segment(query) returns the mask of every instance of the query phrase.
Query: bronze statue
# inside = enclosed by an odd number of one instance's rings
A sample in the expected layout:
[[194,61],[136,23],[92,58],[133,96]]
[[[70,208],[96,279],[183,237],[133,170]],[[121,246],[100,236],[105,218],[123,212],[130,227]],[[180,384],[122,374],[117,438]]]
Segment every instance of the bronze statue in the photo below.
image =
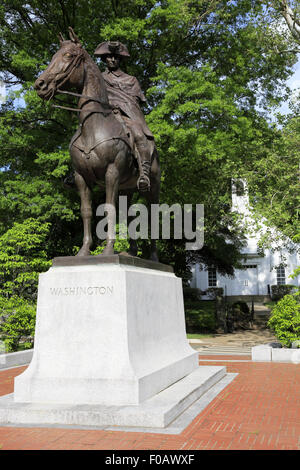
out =
[[[83,244],[77,256],[89,256],[92,243],[91,224],[92,213],[91,200],[91,187],[96,184],[106,191],[106,203],[115,205],[119,190],[126,190],[129,207],[134,190],[138,190],[137,183],[139,181],[139,191],[147,198],[148,204],[159,204],[160,170],[159,161],[152,134],[144,123],[144,118],[138,106],[136,90],[140,90],[135,77],[131,77],[133,84],[131,88],[132,102],[127,101],[127,105],[120,102],[122,84],[115,102],[112,90],[116,85],[111,85],[85,50],[73,30],[69,28],[70,40],[66,40],[60,35],[60,48],[53,57],[48,67],[38,78],[34,84],[40,98],[50,101],[56,93],[70,94],[79,97],[77,108],[65,108],[79,112],[79,127],[70,142],[70,153],[75,174],[75,183],[81,198],[81,212],[84,229]],[[108,211],[108,230],[104,255],[114,254],[114,229],[111,215]],[[139,139],[141,132],[147,141],[147,149],[151,148],[150,158],[142,150]],[[150,259],[158,261],[156,242],[151,239],[151,252]],[[130,240],[130,248],[128,254],[136,256],[137,252],[136,240]],[[137,153],[135,147],[139,151],[140,167],[137,163],[136,158]],[[131,113],[132,109],[139,110],[139,117]],[[124,95],[128,98],[128,90],[125,85]],[[145,161],[149,162],[150,172],[147,171]],[[124,73],[125,83],[129,76]],[[68,91],[75,88],[76,92]]]
[[139,161],[140,158],[140,176],[137,183],[138,188],[142,191],[150,189],[150,181],[149,177],[150,173],[151,159],[154,147],[154,137],[147,125],[139,105],[147,101],[136,78],[125,73],[120,68],[121,60],[130,56],[125,45],[117,41],[109,41],[99,44],[95,51],[95,55],[100,56],[107,66],[106,70],[103,74],[107,89],[109,102],[112,106],[117,118],[127,126],[133,139],[135,146],[136,156]]

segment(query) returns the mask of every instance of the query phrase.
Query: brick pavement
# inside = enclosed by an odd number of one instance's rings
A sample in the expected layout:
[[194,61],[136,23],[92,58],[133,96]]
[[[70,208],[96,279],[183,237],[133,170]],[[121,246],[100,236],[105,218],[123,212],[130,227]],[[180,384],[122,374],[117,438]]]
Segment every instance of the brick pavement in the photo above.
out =
[[[0,427],[0,449],[28,449],[35,450],[42,449],[127,450],[237,450],[300,450],[300,365],[277,363],[255,363],[244,357],[236,356],[224,357],[210,356],[207,365],[226,365],[227,371],[239,374],[192,422],[180,435],[148,433],[56,428],[34,428]],[[24,366],[0,372],[0,395],[13,393],[13,378],[25,369]],[[206,363],[201,355],[201,365]]]

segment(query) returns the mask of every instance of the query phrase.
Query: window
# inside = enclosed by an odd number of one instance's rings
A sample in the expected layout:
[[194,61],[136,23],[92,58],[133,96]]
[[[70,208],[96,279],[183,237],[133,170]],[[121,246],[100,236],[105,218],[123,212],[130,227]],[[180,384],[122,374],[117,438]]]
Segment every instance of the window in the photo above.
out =
[[277,285],[284,285],[286,283],[285,278],[285,269],[283,265],[281,265],[276,268],[277,274]]
[[245,268],[257,268],[257,265],[244,265]]
[[217,280],[216,269],[214,268],[209,268],[208,271],[208,287],[217,287]]

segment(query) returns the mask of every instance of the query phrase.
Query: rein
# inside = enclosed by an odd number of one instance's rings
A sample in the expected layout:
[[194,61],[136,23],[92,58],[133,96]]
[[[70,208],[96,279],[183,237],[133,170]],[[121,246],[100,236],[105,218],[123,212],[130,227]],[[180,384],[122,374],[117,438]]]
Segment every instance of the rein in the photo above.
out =
[[[96,98],[81,94],[64,90],[57,88],[56,91],[57,93],[64,94],[86,99],[81,108],[75,108],[59,105],[52,104],[53,107],[67,110],[71,111],[80,112],[84,111],[88,113],[85,117],[83,122],[79,125],[82,129],[83,124],[89,117],[91,115],[95,113],[100,113],[106,116],[112,112],[113,108],[108,102],[104,102]],[[104,142],[116,139],[121,139],[131,148],[128,138],[121,136],[116,137],[102,138],[94,143],[89,148],[83,147],[83,149],[75,145],[75,141],[80,137],[80,132],[79,135],[75,135],[75,139],[71,141],[70,146],[73,145],[77,147],[88,160],[91,152],[97,145]],[[62,86],[69,78],[73,71],[81,62],[83,58],[83,54],[79,54],[72,63],[68,66],[68,73],[59,86]],[[95,102],[101,105],[101,110],[83,109],[83,107],[89,102]],[[54,91],[51,98],[54,98]],[[74,66],[71,68],[72,64]],[[69,71],[69,67],[71,70]]]
[[[101,111],[94,111],[97,112],[101,112],[105,114],[109,114],[112,110],[112,109],[109,103],[103,102],[95,98],[88,96],[76,93],[63,90],[57,88],[56,92],[63,94],[66,94],[82,98],[86,98],[90,101],[98,102],[104,109]],[[66,70],[66,75],[62,81],[59,86],[62,86],[69,79],[75,68],[79,66],[84,58],[84,53],[82,49],[79,54],[75,56],[75,58],[68,66]],[[77,112],[86,111],[81,108],[74,108],[58,105],[51,104],[53,107],[58,108],[64,109]],[[55,92],[54,90],[52,95],[52,99]],[[83,106],[86,104],[84,102]]]
[[[108,114],[112,111],[112,107],[107,103],[91,97],[89,96],[76,93],[63,90],[57,89],[57,92],[62,94],[66,94],[82,98],[86,98],[87,100],[99,103],[102,107],[107,109],[104,111],[93,111],[96,112],[105,112],[103,113]],[[54,105],[54,104],[51,106],[58,108],[64,109],[77,112],[86,111],[91,111],[89,110],[85,110],[82,108],[74,108],[58,105]],[[85,102],[84,105],[86,104]]]

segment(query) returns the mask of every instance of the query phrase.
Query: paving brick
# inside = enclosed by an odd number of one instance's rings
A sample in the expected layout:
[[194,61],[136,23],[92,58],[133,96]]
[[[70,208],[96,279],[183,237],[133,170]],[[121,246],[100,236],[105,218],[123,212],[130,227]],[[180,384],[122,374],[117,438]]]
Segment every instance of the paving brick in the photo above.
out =
[[[225,365],[228,372],[239,373],[234,381],[215,398],[190,424],[181,434],[175,436],[166,434],[75,429],[0,427],[0,449],[23,450],[51,449],[118,450],[140,450],[144,449],[157,450],[294,450],[300,449],[300,398],[298,392],[300,384],[300,367],[292,364],[245,362],[245,356],[207,356],[208,362],[201,356],[200,365]],[[0,372],[0,394],[12,393],[14,377],[22,373],[25,367],[20,367]]]

